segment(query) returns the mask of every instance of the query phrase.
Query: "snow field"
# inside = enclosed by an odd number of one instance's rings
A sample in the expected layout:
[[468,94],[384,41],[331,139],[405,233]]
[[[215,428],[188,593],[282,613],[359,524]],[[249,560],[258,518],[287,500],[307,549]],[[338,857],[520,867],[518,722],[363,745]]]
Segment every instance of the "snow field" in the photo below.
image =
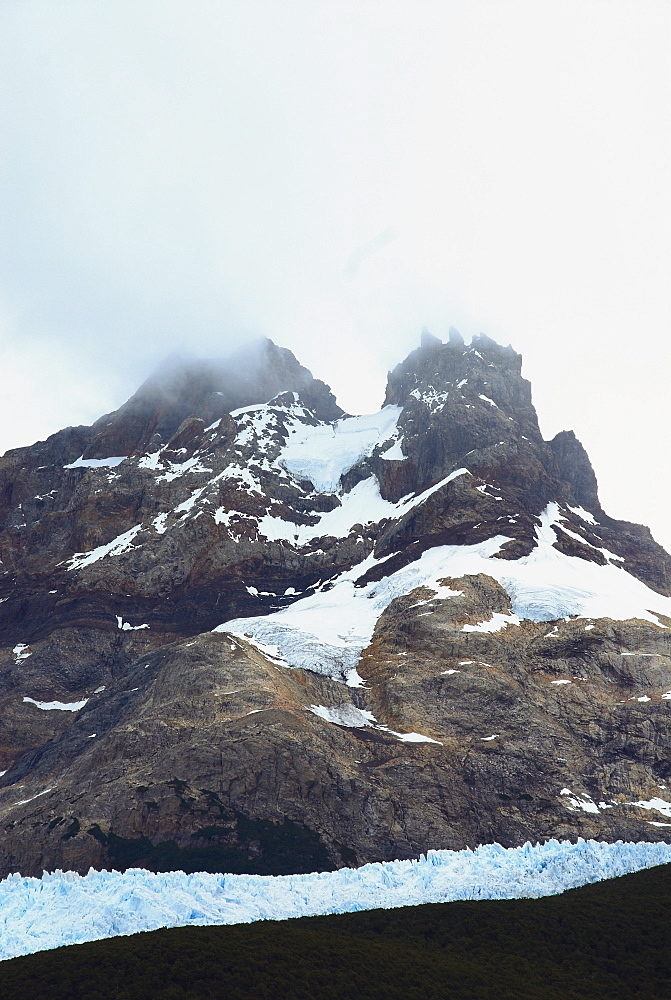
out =
[[245,923],[263,919],[279,920],[303,916],[461,900],[528,898],[557,894],[571,888],[671,862],[671,845],[663,843],[606,843],[579,839],[576,843],[555,841],[506,849],[495,843],[461,851],[430,851],[418,859],[365,865],[361,868],[302,875],[276,876],[166,873],[156,874],[135,868],[124,873],[90,870],[87,875],[57,871],[39,879],[12,875],[0,883],[0,960],[70,944],[167,927]]

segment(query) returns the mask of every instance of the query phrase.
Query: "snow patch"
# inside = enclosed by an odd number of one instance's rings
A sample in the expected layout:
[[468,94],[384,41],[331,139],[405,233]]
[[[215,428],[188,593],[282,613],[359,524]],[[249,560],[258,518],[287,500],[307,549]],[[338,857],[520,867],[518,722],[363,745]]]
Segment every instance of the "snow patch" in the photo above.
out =
[[344,703],[334,707],[329,707],[318,705],[312,705],[309,710],[326,721],[338,725],[349,728],[357,728],[370,727],[394,736],[401,741],[417,743],[424,742],[442,745],[439,741],[415,732],[403,733],[392,730],[385,725],[379,724],[373,714],[366,710],[360,710],[350,703]]
[[145,468],[154,471],[159,468],[161,461],[161,451],[159,451],[143,456],[138,460],[138,468]]
[[384,518],[398,517],[398,506],[385,500],[380,496],[378,480],[374,476],[360,482],[348,493],[342,496],[340,505],[332,510],[321,514],[316,525],[301,525],[267,514],[259,520],[259,532],[269,540],[287,540],[300,547],[315,538],[326,536],[347,537],[354,525],[380,521]]
[[592,514],[581,506],[574,507],[567,505],[568,509],[586,522],[592,525],[598,525],[598,523]]
[[238,408],[234,410],[230,411],[230,417],[236,418],[259,411],[265,410],[268,404],[264,403],[262,404],[252,404]]
[[213,514],[213,518],[216,524],[222,524],[228,529],[231,539],[237,543],[241,535],[233,533],[236,525],[240,526],[245,522],[257,524],[256,520],[250,516],[238,511],[232,510],[227,511],[224,507],[219,507]]
[[99,459],[83,459],[82,455],[72,463],[63,466],[64,469],[87,468],[113,467],[117,466],[126,460],[127,456],[118,456]]
[[599,814],[599,807],[587,793],[582,793],[574,794],[569,788],[563,788],[560,793],[561,797],[565,797],[567,803],[571,804],[566,806],[572,811],[579,810],[594,814]]
[[559,524],[559,520],[564,518],[559,514],[556,526],[565,534],[584,545],[600,553],[608,560],[615,560],[619,562],[624,562],[624,558],[603,547],[595,546],[577,533],[572,531],[563,524]]
[[671,819],[671,803],[658,797],[653,797],[652,799],[648,800],[625,803],[628,805],[635,806],[648,810],[653,810],[658,812],[666,817]]
[[259,481],[254,475],[249,468],[234,463],[229,466],[222,472],[213,479],[211,485],[220,481],[229,479],[233,481],[236,489],[243,490],[250,494],[257,494],[263,496],[264,492]]
[[53,790],[53,786],[46,789],[27,799],[20,800],[13,804],[16,806],[27,804],[33,801],[37,798],[42,796],[48,793]]
[[77,712],[86,705],[89,699],[87,698],[77,702],[69,703],[63,703],[58,701],[46,702],[37,701],[29,697],[23,697],[23,702],[33,704],[39,709],[46,711],[56,710],[61,711]]
[[134,547],[132,543],[134,538],[142,529],[142,524],[138,524],[115,538],[110,542],[100,546],[88,552],[76,553],[66,561],[68,571],[76,569],[80,569],[108,556],[117,556],[130,550]]
[[443,410],[449,397],[449,390],[437,390],[434,386],[429,386],[420,393],[419,390],[414,390],[410,395],[423,402],[432,413],[438,413]]
[[505,614],[498,612],[494,612],[490,620],[478,623],[474,625],[465,624],[460,631],[467,632],[476,632],[491,633],[501,631],[509,625],[521,625],[521,620],[516,614]]
[[142,624],[134,626],[127,622],[123,622],[123,617],[118,615],[114,617],[116,617],[118,629],[126,631],[131,630],[138,630],[147,629],[151,627],[147,624]]
[[401,437],[394,442],[393,445],[384,452],[380,454],[380,458],[391,461],[403,461],[408,457],[403,453],[401,445],[403,438]]
[[[157,478],[157,482],[170,482],[188,473],[209,473],[213,470],[202,465],[199,456],[194,456],[181,463],[176,463],[172,462],[168,463],[167,470]],[[148,463],[143,467],[150,467]]]
[[173,514],[186,513],[190,512],[207,488],[206,486],[197,489],[192,492],[191,496],[174,508]]
[[167,528],[166,522],[168,518],[169,514],[167,513],[161,513],[154,518],[152,522],[155,530],[158,534],[162,534],[166,532]]
[[376,724],[375,716],[367,710],[360,710],[350,703],[344,703],[334,707],[329,707],[318,705],[311,705],[309,711],[326,721],[341,726],[351,728],[362,728]]
[[[243,632],[226,629],[226,631],[237,638],[242,639],[260,652],[275,665],[289,667],[290,665],[281,655],[278,646],[261,641],[248,632]],[[224,631],[220,627],[213,631]],[[231,644],[231,650],[235,649],[235,645]]]
[[443,745],[441,742],[425,735],[413,732],[403,734],[389,729],[383,726],[378,726],[377,728],[388,732],[395,736],[402,742],[421,743],[430,743],[439,745]]

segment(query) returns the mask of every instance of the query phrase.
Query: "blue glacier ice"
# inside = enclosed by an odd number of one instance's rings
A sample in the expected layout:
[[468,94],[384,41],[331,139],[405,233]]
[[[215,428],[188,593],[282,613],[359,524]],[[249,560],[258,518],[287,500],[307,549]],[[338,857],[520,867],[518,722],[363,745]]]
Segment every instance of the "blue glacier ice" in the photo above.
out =
[[0,883],[0,960],[65,945],[161,928],[191,925],[228,924],[458,900],[497,899],[547,896],[590,883],[671,862],[670,843],[609,843],[578,839],[577,843],[552,841],[506,849],[495,843],[461,851],[430,851],[418,859],[368,864],[360,868],[302,875],[270,876],[171,872],[160,875],[136,868],[123,873],[91,870],[87,875],[58,871],[35,878],[13,874]]

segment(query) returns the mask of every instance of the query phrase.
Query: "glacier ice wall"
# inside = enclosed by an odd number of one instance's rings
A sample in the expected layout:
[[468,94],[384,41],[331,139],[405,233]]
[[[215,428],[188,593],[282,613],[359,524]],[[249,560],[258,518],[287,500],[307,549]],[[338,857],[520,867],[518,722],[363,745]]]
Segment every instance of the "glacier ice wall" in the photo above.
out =
[[0,960],[80,942],[168,927],[248,922],[459,900],[522,898],[552,895],[574,887],[671,862],[671,845],[663,843],[606,843],[579,839],[576,843],[554,841],[506,849],[497,844],[459,851],[430,851],[418,859],[370,864],[354,869],[304,875],[274,876],[216,874],[153,873],[137,868],[123,873],[91,870],[84,877],[72,872],[45,873],[41,879],[11,875],[0,883]]

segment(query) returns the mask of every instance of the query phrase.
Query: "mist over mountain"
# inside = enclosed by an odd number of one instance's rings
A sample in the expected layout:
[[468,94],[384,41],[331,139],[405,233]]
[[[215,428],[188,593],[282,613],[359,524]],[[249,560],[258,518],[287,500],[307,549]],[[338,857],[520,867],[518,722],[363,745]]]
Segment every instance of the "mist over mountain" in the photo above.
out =
[[642,526],[613,519],[603,510],[589,457],[571,430],[543,440],[519,353],[480,334],[469,345],[453,330],[446,344],[426,332],[419,347],[391,371],[381,411],[364,417],[345,414],[330,391],[287,350],[262,340],[221,362],[172,356],[123,406],[87,427],[72,427],[0,458],[0,873],[111,867],[287,874],[339,868],[492,842],[514,847],[528,839],[671,840],[668,745],[671,728],[671,558]]

